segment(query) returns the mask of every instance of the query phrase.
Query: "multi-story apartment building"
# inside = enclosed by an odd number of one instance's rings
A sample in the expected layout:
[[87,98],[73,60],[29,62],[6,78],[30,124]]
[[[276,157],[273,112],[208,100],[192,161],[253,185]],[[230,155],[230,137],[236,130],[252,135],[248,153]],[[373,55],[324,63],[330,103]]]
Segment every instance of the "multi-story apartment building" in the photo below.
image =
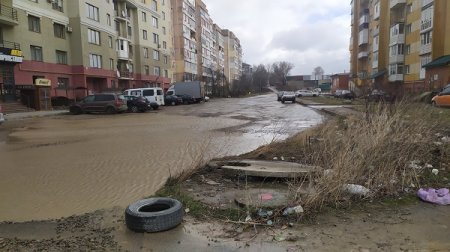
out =
[[[19,49],[23,59],[15,58],[14,66],[0,58],[1,76],[0,80],[3,100],[16,99],[20,97],[23,103],[37,109],[48,109],[50,97],[64,97],[72,99],[96,92],[116,91],[128,88],[148,86],[168,86],[170,82],[171,57],[170,53],[172,45],[170,35],[163,27],[171,27],[164,20],[163,10],[167,10],[166,19],[170,20],[170,2],[166,0],[142,0],[138,2],[130,0],[107,0],[103,1],[83,0],[7,0],[1,2],[0,35],[1,41],[10,41],[0,43],[0,50]],[[3,17],[5,8],[12,14]],[[166,41],[167,52],[160,45]]]
[[197,43],[198,59],[199,64],[198,71],[198,75],[201,81],[207,84],[211,83],[211,79],[213,76],[213,71],[215,67],[212,60],[213,46],[213,24],[212,20],[209,15],[205,4],[200,0],[196,0],[197,25],[198,37],[197,41],[200,41]]
[[232,31],[225,29],[221,33],[223,34],[224,40],[225,56],[224,54],[225,62],[225,74],[226,78],[232,85],[234,81],[239,80],[242,73],[242,49],[240,43],[240,41],[235,35]]
[[428,74],[426,71],[434,66],[433,61],[450,54],[450,35],[448,31],[450,27],[450,20],[445,17],[450,15],[450,2],[443,0],[352,0],[352,11],[351,25],[352,35],[350,43],[351,86],[362,89],[382,89],[399,94],[440,88],[450,81],[450,74],[444,75],[448,68],[444,69],[442,74]]

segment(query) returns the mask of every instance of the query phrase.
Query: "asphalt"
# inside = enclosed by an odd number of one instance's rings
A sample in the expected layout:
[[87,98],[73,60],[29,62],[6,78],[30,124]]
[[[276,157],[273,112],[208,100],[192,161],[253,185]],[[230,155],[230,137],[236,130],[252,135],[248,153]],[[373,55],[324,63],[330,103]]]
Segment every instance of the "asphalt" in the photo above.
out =
[[49,116],[53,116],[57,115],[66,114],[70,112],[67,110],[52,110],[50,111],[40,111],[22,112],[14,113],[4,114],[5,120],[10,121],[14,120],[18,120],[30,118],[42,117]]

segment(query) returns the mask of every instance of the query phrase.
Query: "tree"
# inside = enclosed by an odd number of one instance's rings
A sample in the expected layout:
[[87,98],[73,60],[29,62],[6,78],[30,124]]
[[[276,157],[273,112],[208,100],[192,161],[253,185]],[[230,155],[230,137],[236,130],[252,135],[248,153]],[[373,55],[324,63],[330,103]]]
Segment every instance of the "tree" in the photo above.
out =
[[294,66],[292,63],[284,61],[280,61],[282,62],[276,62],[272,64],[273,74],[274,77],[277,82],[282,84],[283,85],[287,85],[286,78]]
[[313,75],[315,76],[315,80],[319,80],[319,78],[322,79],[324,74],[324,71],[322,67],[320,66],[318,66],[314,68]]
[[257,92],[262,92],[262,88],[267,85],[269,76],[269,72],[267,71],[265,66],[262,64],[259,65],[254,67],[253,69],[255,69],[253,73],[253,84],[252,82],[253,89],[259,91]]

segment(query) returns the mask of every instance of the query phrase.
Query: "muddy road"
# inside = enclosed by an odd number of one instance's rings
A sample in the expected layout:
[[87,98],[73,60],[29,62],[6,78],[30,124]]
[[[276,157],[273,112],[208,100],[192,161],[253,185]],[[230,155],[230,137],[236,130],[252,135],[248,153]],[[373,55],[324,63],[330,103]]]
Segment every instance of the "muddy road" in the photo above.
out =
[[65,115],[9,121],[0,127],[0,221],[22,221],[50,219],[85,213],[116,206],[123,207],[143,197],[151,195],[163,185],[169,176],[173,176],[184,170],[191,169],[204,161],[216,157],[245,153],[270,142],[284,139],[293,134],[320,123],[324,118],[311,109],[295,104],[277,102],[274,94],[241,99],[220,99],[201,104],[187,106],[165,107],[158,111],[138,114],[103,115]]

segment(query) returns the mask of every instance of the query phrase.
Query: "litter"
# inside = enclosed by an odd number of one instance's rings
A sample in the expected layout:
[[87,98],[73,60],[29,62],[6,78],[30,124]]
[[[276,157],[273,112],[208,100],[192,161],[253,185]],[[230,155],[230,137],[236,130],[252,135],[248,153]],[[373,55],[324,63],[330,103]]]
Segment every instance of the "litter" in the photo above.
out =
[[343,186],[344,191],[348,192],[348,193],[361,196],[365,196],[370,193],[370,191],[369,189],[365,187],[360,185],[351,184],[347,184]]
[[440,205],[450,205],[450,198],[449,189],[445,188],[438,189],[430,188],[426,189],[420,188],[417,193],[418,197],[424,201]]
[[271,200],[273,199],[273,195],[271,193],[267,193],[266,194],[262,194],[260,195],[261,201],[264,201],[262,202],[266,201]]
[[303,207],[300,205],[294,207],[290,207],[286,208],[283,212],[283,215],[290,215],[295,213],[298,214],[303,213],[304,211]]

